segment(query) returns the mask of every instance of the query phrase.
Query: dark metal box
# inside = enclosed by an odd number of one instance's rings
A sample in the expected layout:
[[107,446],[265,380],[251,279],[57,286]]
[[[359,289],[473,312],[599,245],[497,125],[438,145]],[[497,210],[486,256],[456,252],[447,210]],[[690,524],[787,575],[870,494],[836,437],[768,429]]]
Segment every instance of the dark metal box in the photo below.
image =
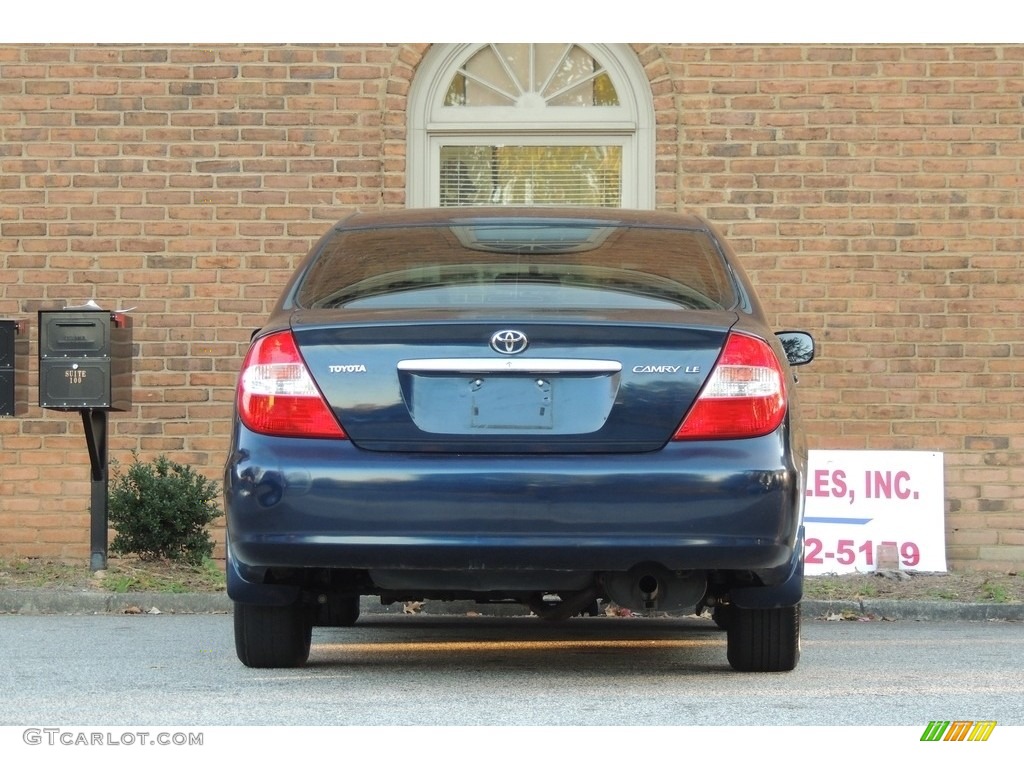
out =
[[132,319],[127,315],[99,310],[58,310],[39,312],[39,403],[41,407],[62,410],[96,409],[122,411],[130,409],[132,402]]
[[0,322],[0,416],[16,416],[24,414],[28,407],[28,322],[3,319]]

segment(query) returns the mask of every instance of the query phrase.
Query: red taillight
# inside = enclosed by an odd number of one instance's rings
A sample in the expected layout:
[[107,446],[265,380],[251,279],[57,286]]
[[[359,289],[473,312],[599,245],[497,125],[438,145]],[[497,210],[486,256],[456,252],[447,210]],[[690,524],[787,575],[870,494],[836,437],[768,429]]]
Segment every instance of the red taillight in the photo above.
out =
[[786,411],[786,395],[783,370],[772,348],[762,339],[738,333],[731,333],[717,362],[704,387],[674,436],[674,440],[718,439],[756,437],[767,434],[777,429],[784,419]]
[[291,437],[344,438],[345,434],[317,387],[298,350],[291,332],[283,331],[259,339],[252,345],[243,364],[238,385],[237,406],[239,416],[244,425],[251,430],[263,434]]

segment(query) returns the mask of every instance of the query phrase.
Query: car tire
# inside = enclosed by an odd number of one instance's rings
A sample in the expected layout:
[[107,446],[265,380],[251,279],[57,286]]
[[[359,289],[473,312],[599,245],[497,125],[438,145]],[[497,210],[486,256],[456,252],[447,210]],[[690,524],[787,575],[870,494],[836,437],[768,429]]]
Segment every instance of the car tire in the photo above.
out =
[[315,625],[325,627],[348,627],[354,625],[360,616],[360,607],[361,599],[359,595],[354,596],[332,597],[317,608]]
[[800,654],[800,605],[787,607],[764,609],[747,609],[733,606],[729,614],[727,625],[727,658],[734,670],[746,672],[775,672],[790,671],[796,667]]
[[245,666],[257,668],[293,668],[305,665],[310,651],[312,628],[312,618],[306,607],[297,602],[290,605],[279,606],[254,605],[235,602],[234,607],[234,628],[236,652],[239,659]]
[[721,630],[728,630],[732,621],[733,607],[729,605],[716,605],[712,610],[711,617],[716,626]]

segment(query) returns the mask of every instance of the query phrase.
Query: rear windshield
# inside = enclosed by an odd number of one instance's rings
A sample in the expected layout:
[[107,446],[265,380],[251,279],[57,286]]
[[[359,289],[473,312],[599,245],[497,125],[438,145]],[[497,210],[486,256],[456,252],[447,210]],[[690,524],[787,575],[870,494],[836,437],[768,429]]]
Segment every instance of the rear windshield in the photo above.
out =
[[298,285],[297,304],[307,308],[395,309],[434,308],[450,309],[507,307],[549,309],[588,309],[649,308],[724,309],[735,305],[735,294],[727,267],[713,239],[705,231],[675,228],[622,226],[604,221],[550,220],[476,221],[465,224],[340,230],[327,242]]

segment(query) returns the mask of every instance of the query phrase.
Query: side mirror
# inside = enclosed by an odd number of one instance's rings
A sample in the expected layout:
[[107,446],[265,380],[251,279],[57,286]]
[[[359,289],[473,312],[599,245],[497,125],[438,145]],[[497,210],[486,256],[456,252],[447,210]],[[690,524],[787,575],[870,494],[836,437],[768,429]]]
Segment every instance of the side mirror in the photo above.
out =
[[808,364],[815,358],[815,345],[812,336],[808,333],[800,331],[785,331],[776,334],[780,340],[790,365],[797,366]]

